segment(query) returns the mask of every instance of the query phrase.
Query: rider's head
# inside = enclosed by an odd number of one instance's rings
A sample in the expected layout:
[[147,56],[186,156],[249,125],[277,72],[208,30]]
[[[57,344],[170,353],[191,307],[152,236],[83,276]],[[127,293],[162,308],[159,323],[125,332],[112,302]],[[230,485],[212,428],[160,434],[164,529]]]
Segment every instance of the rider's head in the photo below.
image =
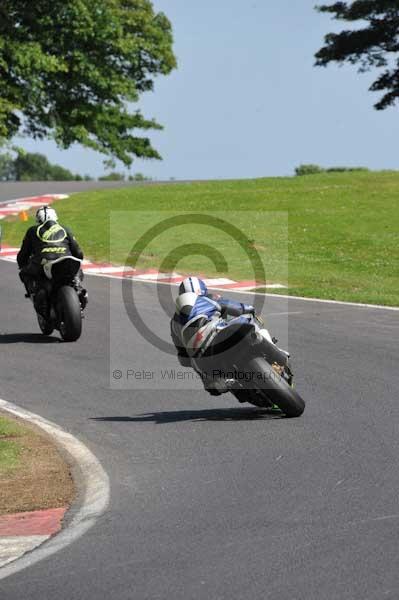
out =
[[183,280],[179,287],[179,294],[190,293],[194,293],[197,295],[207,295],[207,287],[204,281],[196,277],[188,277]]
[[58,220],[57,214],[55,210],[52,208],[46,205],[39,208],[36,213],[36,222],[40,225],[46,222],[47,221],[52,221],[57,222]]

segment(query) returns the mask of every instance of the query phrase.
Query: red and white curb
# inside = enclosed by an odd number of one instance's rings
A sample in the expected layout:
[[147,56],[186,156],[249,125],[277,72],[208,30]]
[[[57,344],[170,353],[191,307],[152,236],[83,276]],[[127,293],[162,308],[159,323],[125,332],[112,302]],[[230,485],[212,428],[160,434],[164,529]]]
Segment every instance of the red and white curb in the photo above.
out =
[[[82,266],[83,271],[87,274],[91,275],[116,279],[122,279],[127,278],[132,280],[151,283],[172,284],[179,285],[184,278],[184,275],[177,273],[161,273],[154,269],[142,270],[119,266],[115,266],[108,263],[94,263],[88,260],[84,260]],[[204,281],[209,288],[220,290],[245,291],[252,290],[257,287],[261,287],[271,289],[286,289],[286,286],[277,283],[261,284],[250,280],[238,282],[227,278],[205,278]],[[0,250],[0,260],[8,261],[15,263],[19,248],[4,246]]]
[[[185,275],[174,272],[172,273],[162,273],[154,269],[141,270],[127,267],[116,266],[106,263],[98,264],[87,261],[83,261],[82,269],[87,274],[115,279],[130,279],[136,281],[161,284],[177,285],[181,283]],[[271,289],[286,289],[286,286],[276,283],[272,283],[260,284],[253,280],[249,280],[237,282],[228,278],[212,278],[202,277],[209,288],[223,290],[248,291],[260,286]],[[0,258],[2,258],[2,254],[0,250]]]
[[[143,270],[120,266],[112,265],[108,263],[94,263],[88,260],[84,260],[82,264],[82,269],[86,274],[116,279],[122,279],[126,278],[137,281],[153,283],[170,284],[180,284],[185,276],[178,273],[161,273],[154,269]],[[204,278],[205,283],[209,288],[223,290],[248,291],[257,287],[261,287],[271,289],[286,289],[286,286],[276,283],[271,283],[261,284],[251,280],[242,281],[238,282],[227,278]],[[0,252],[0,259],[11,262],[15,262],[19,249],[2,245]]]
[[68,198],[68,195],[62,194],[46,194],[46,195],[22,198],[11,201],[9,203],[0,205],[0,220],[10,216],[17,216],[20,212],[29,210],[29,209],[52,203],[57,200]]
[[62,520],[68,507],[59,508],[26,512],[0,516],[0,568],[9,563],[15,560],[24,553],[32,550],[60,531]]
[[59,551],[83,535],[107,509],[110,496],[109,478],[98,460],[86,446],[76,438],[62,429],[57,425],[43,418],[4,400],[0,400],[0,409],[34,424],[42,429],[70,457],[74,472],[78,473],[82,488],[79,495],[82,499],[80,506],[69,509],[67,525],[62,529],[63,519],[68,507],[11,515],[0,516],[0,579],[7,577]]

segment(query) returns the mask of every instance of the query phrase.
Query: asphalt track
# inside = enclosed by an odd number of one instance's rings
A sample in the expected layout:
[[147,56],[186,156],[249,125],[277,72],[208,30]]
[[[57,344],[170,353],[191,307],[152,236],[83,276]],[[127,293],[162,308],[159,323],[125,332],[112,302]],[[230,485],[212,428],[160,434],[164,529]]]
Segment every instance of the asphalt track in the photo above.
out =
[[128,182],[112,181],[106,182],[90,181],[86,182],[76,181],[67,181],[63,182],[0,182],[0,204],[6,203],[15,199],[37,195],[51,193],[56,194],[80,192],[106,188],[109,189],[115,188],[148,185],[163,182]]
[[[273,333],[284,331],[288,310],[289,344],[297,377],[297,388],[307,400],[307,409],[300,419],[273,418],[254,408],[239,406],[231,395],[213,399],[202,392],[199,382],[195,391],[160,390],[122,391],[110,389],[109,377],[110,299],[108,279],[87,277],[90,301],[81,341],[68,345],[39,335],[31,304],[24,298],[14,264],[0,262],[1,300],[0,325],[1,397],[55,422],[84,442],[96,455],[111,479],[111,502],[108,511],[87,534],[58,553],[0,582],[1,600],[149,599],[362,600],[399,598],[399,489],[398,312],[291,300],[287,303],[268,297],[264,314]],[[176,359],[148,346],[134,330],[121,331],[139,357],[145,352],[146,364],[176,367]],[[147,284],[135,285],[138,303],[151,313],[154,327],[167,336],[168,323],[154,300],[154,287]],[[125,322],[125,309],[117,297],[112,297],[112,327]]]

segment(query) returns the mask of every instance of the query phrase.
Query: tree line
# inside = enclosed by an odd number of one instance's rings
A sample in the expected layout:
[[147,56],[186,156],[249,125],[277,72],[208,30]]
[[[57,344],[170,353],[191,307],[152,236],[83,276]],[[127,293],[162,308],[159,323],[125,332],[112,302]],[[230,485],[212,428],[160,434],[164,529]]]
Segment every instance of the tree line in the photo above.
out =
[[341,166],[329,167],[325,168],[320,166],[316,164],[302,164],[295,168],[295,175],[298,176],[319,174],[326,173],[331,173],[354,172],[369,172],[369,169],[366,167],[349,167]]
[[[88,181],[95,179],[86,173],[86,175],[74,174],[69,170],[59,165],[51,163],[44,154],[36,153],[29,153],[20,148],[13,148],[13,149],[0,155],[0,181]],[[126,175],[116,171],[112,171],[98,178],[99,180],[106,181],[144,181],[152,179],[140,173]]]
[[50,163],[46,156],[39,153],[33,153],[25,152],[21,149],[17,149],[14,155],[10,152],[0,154],[0,181],[56,181],[89,180],[92,178],[88,175],[82,176],[78,174],[74,174],[70,171],[62,166]]

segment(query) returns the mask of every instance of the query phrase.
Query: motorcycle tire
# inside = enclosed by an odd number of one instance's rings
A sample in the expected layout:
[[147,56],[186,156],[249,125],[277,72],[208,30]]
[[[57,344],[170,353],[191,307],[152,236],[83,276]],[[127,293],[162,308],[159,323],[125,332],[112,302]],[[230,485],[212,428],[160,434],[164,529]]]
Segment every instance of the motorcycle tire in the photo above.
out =
[[268,400],[279,407],[286,417],[293,418],[298,417],[304,412],[305,406],[305,402],[297,392],[279,375],[275,371],[264,358],[253,358],[248,365],[248,371],[253,374],[253,380],[250,385],[261,391]]
[[232,393],[240,403],[249,403],[260,408],[264,408],[269,409],[274,407],[273,403],[268,400],[264,395],[257,394],[255,390],[247,390],[243,389],[241,390],[231,390]]
[[71,342],[76,341],[80,337],[82,329],[82,322],[80,302],[76,292],[71,286],[63,286],[58,290],[57,304],[59,320],[59,329],[62,339],[67,342]]

